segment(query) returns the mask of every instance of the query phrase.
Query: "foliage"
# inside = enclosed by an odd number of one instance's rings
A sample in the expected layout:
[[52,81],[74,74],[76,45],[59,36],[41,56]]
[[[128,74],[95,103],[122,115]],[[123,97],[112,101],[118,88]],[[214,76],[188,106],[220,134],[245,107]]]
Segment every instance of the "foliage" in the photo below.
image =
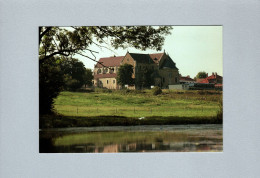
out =
[[142,89],[145,88],[150,88],[152,84],[153,85],[154,85],[154,81],[151,75],[152,75],[153,71],[154,70],[150,69],[145,68],[144,70],[139,72],[139,76],[141,76],[135,79],[135,83],[137,87]]
[[123,87],[125,85],[132,85],[134,83],[134,79],[132,78],[133,72],[133,66],[129,64],[124,64],[120,66],[117,73],[117,80],[118,84],[119,84]]
[[[165,38],[164,36],[169,34],[172,27],[166,26],[160,26],[156,27],[148,26],[90,26],[88,27],[69,27],[65,28],[59,27],[40,27],[39,32],[40,56],[42,56],[39,61],[43,61],[55,55],[69,56],[77,54],[82,55],[90,59],[95,60],[89,56],[91,55],[84,55],[82,51],[87,51],[93,55],[97,52],[92,50],[89,47],[93,44],[99,47],[105,47],[101,45],[104,44],[111,45],[114,49],[121,48],[133,47],[137,49],[145,50],[148,48],[157,50],[161,50]],[[105,41],[110,41],[110,44],[109,44]]]
[[64,79],[63,74],[61,71],[60,65],[59,65],[54,57],[53,57],[48,60],[43,62],[40,66],[39,71],[39,107],[40,113],[52,113],[54,98],[56,98],[62,89],[64,85]]
[[64,58],[60,60],[61,69],[64,75],[65,81],[64,89],[67,90],[71,91],[75,91],[83,86],[87,84],[91,86],[93,77],[92,72],[90,69],[85,69],[84,64],[80,61],[78,59],[72,58]]
[[[110,46],[115,49],[120,48],[134,47],[137,49],[146,50],[147,48],[161,50],[166,35],[170,34],[172,27],[166,26],[153,27],[151,26],[94,26],[90,27],[39,27],[39,53],[40,75],[40,113],[51,112],[53,99],[57,97],[65,82],[68,90],[74,90],[82,84],[82,80],[80,80],[72,74],[70,75],[66,74],[62,77],[63,73],[59,66],[57,65],[58,61],[53,61],[54,57],[61,56],[66,57],[73,56],[77,54],[85,57],[91,60],[95,61],[95,53],[99,53],[90,48],[93,44],[101,48],[109,48],[106,46]],[[85,84],[90,85],[90,79],[89,70],[83,79]]]
[[89,87],[93,85],[92,81],[94,77],[93,74],[92,70],[91,69],[87,69],[86,68],[85,73],[83,77],[84,84],[89,86]]
[[153,96],[154,95],[158,95],[162,93],[162,91],[160,87],[156,86],[152,89]]
[[196,75],[196,79],[206,78],[207,76],[206,72],[202,71],[200,72]]

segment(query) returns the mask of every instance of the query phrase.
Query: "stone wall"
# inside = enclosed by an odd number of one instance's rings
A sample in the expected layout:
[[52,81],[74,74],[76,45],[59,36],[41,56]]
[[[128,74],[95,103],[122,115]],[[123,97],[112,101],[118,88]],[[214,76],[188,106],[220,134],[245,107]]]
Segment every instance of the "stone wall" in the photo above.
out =
[[117,85],[117,81],[116,78],[101,78],[99,79],[95,79],[94,82],[94,86],[102,88],[113,89],[117,89],[121,88]]

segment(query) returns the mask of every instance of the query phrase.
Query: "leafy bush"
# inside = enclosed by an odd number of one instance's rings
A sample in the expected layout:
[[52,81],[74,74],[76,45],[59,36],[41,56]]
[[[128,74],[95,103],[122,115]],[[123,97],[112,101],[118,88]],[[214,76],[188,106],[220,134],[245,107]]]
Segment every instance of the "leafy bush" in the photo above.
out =
[[162,91],[160,87],[156,86],[152,89],[152,91],[153,95],[157,95],[162,93]]

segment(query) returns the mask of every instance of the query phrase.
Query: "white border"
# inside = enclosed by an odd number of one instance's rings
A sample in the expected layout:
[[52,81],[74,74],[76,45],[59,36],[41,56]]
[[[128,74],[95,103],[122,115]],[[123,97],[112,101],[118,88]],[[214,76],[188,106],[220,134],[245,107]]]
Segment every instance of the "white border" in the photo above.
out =
[[[75,1],[59,0],[54,1],[14,0],[5,1],[0,0],[0,117],[0,177],[113,177],[259,177],[259,152],[260,144],[259,137],[260,133],[259,128],[260,123],[259,114],[259,79],[258,75],[260,52],[259,46],[260,36],[260,2],[251,0],[247,1],[240,0],[218,1],[199,0],[195,1],[189,0],[185,1],[171,0],[120,0],[106,1],[98,0],[94,1],[79,0]],[[38,154],[38,29],[39,25],[55,25],[59,26],[76,25],[223,25],[224,43],[223,59],[224,63],[224,153],[151,153],[143,154],[139,153],[125,154]]]

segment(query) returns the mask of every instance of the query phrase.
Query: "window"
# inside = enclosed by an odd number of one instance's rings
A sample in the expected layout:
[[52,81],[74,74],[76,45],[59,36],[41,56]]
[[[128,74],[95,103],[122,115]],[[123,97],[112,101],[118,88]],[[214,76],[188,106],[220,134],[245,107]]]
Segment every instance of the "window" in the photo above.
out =
[[98,69],[97,72],[97,74],[100,74],[101,73],[101,69]]
[[115,84],[115,80],[113,80],[113,84]]
[[179,82],[178,81],[178,78],[176,76],[175,78],[175,83]]
[[108,79],[107,81],[107,85],[109,83]]
[[103,71],[105,71],[102,73],[107,73],[108,71],[107,67],[106,69],[105,67]]

